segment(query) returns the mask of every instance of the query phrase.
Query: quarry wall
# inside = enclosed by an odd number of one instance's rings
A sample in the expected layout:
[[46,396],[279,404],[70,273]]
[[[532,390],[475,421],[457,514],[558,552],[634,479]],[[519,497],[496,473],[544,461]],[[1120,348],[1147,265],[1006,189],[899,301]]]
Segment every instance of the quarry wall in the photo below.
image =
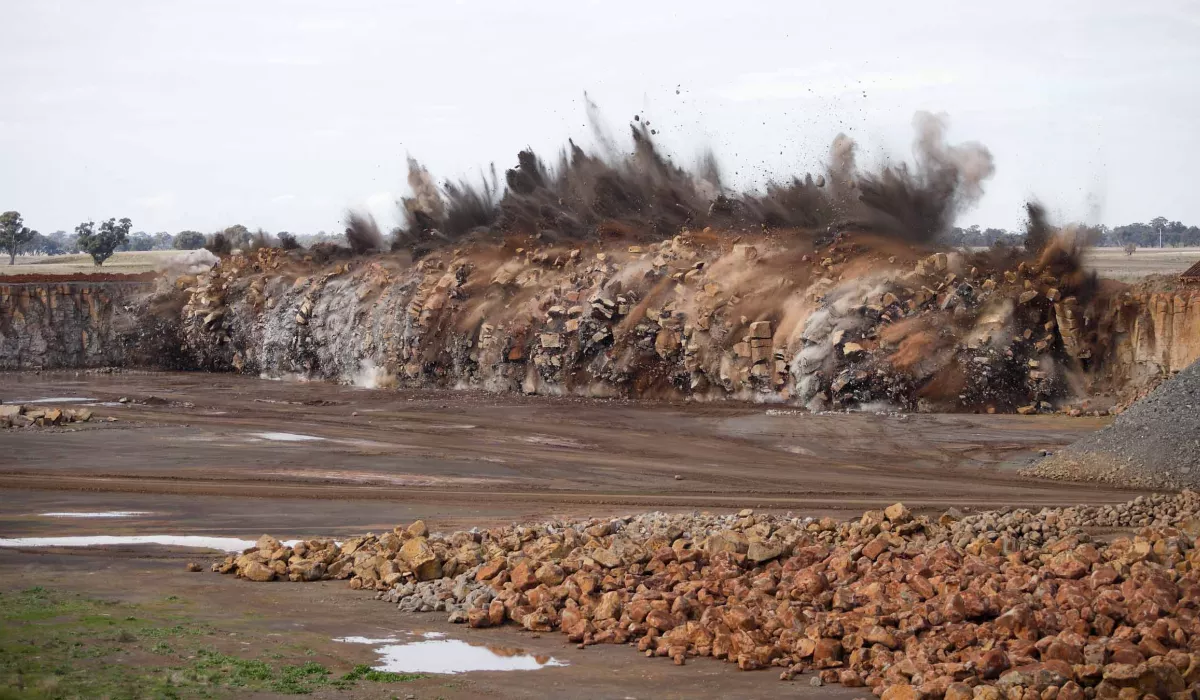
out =
[[83,280],[3,282],[0,277],[0,370],[22,370],[140,366],[176,366],[178,339],[170,327],[179,325],[170,317],[152,314],[144,301],[156,286],[153,278]]
[[372,257],[317,264],[272,250],[225,259],[212,272],[151,280],[0,283],[0,370],[122,366],[234,371],[276,377],[300,376],[374,387],[431,386],[549,394],[713,400],[726,398],[802,405],[815,410],[883,405],[908,410],[983,410],[1036,412],[1101,393],[1132,394],[1200,358],[1200,290],[1113,293],[1084,301],[1065,295],[1037,272],[983,271],[951,253],[904,259],[848,244],[805,256],[757,244],[707,248],[678,241],[606,252],[549,249],[508,256],[438,253],[414,265]]

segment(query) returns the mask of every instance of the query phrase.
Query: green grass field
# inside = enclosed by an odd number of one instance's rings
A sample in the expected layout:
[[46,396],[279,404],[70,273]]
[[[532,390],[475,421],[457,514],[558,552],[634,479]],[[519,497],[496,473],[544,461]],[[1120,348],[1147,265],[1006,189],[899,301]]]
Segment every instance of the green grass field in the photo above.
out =
[[8,265],[6,259],[0,261],[0,276],[19,274],[59,274],[92,273],[130,274],[152,271],[165,259],[184,251],[117,252],[100,267],[95,266],[90,256],[83,254],[76,254],[53,256],[18,256],[15,265]]
[[188,603],[173,596],[159,602],[141,605],[95,599],[38,587],[0,593],[0,700],[74,698],[189,698],[236,697],[257,691],[282,695],[307,695],[319,690],[353,690],[358,683],[404,683],[426,677],[419,674],[402,674],[374,671],[362,665],[340,675],[314,660],[304,660],[304,652],[268,638],[248,647],[238,644],[229,632],[196,620],[188,612]]

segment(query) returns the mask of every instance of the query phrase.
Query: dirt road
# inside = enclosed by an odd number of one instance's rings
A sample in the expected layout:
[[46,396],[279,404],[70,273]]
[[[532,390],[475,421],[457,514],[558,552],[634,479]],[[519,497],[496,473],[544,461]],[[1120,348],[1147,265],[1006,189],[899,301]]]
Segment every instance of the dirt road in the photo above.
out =
[[811,415],[780,408],[739,404],[684,405],[446,393],[378,391],[311,383],[289,383],[201,373],[89,375],[48,373],[3,375],[4,402],[56,399],[95,404],[96,421],[67,428],[10,430],[0,434],[0,534],[37,535],[95,530],[94,520],[41,517],[39,513],[72,510],[149,512],[146,516],[106,522],[107,531],[256,535],[265,529],[282,536],[333,535],[384,529],[419,517],[442,529],[567,513],[625,512],[660,508],[703,509],[771,508],[809,513],[851,512],[901,500],[918,507],[1016,506],[1125,500],[1129,492],[1022,480],[1012,473],[1043,449],[1052,450],[1103,424],[1096,418],[951,415]]

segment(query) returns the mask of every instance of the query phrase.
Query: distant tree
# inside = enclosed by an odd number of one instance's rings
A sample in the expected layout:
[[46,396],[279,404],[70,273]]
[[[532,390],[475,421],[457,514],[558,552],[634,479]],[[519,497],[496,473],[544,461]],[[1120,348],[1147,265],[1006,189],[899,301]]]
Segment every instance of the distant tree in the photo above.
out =
[[125,244],[125,250],[141,252],[153,250],[154,246],[154,240],[152,236],[144,232],[134,232],[128,239]]
[[1135,253],[1137,249],[1137,245],[1131,242],[1124,246],[1124,251],[1127,256],[1131,256]]
[[28,246],[28,250],[34,253],[46,255],[56,255],[63,252],[61,245],[54,237],[45,235],[35,232],[34,238]]
[[10,265],[15,264],[15,257],[27,244],[33,240],[38,233],[24,226],[21,214],[15,211],[8,211],[0,215],[0,249],[10,254]]
[[167,250],[172,248],[173,237],[168,232],[163,231],[157,232],[153,235],[154,244],[152,249],[156,250]]
[[123,218],[118,222],[114,217],[100,224],[100,228],[98,232],[94,230],[94,222],[85,222],[76,227],[79,248],[89,254],[97,266],[102,265],[118,248],[127,239],[131,225],[131,219]]
[[174,238],[173,247],[178,250],[194,250],[204,247],[206,243],[206,237],[201,233],[196,231],[186,230],[177,234]]

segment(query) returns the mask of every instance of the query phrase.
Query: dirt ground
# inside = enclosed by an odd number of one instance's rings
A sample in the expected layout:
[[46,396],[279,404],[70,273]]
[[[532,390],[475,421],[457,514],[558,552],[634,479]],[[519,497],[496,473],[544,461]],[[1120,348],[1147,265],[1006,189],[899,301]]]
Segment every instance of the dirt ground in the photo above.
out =
[[[203,373],[0,373],[0,399],[6,403],[53,399],[46,405],[94,404],[94,421],[63,428],[0,430],[0,537],[111,534],[313,537],[378,532],[422,517],[435,531],[567,515],[619,514],[658,509],[734,510],[746,507],[819,515],[846,515],[901,500],[917,510],[1128,501],[1129,490],[1021,479],[1014,472],[1045,450],[1053,450],[1104,424],[1104,419],[1051,416],[808,414],[778,407],[737,404],[674,404],[436,392],[394,392]],[[181,550],[126,546],[103,549],[0,549],[0,592],[39,586],[131,601],[172,595],[191,601],[198,620],[267,643],[277,634],[296,635],[338,670],[373,661],[370,647],[331,642],[332,637],[423,630],[555,656],[571,665],[535,671],[437,676],[393,689],[382,684],[320,692],[339,697],[601,697],[774,696],[827,693],[801,681],[781,684],[771,672],[740,673],[731,665],[702,659],[679,668],[619,646],[576,650],[555,633],[538,638],[510,629],[474,631],[448,625],[440,615],[404,615],[341,582],[252,584],[212,573],[185,574],[183,563],[218,558]],[[49,516],[66,511],[144,511],[136,517],[96,519]]]
[[1122,248],[1090,248],[1085,255],[1086,264],[1104,278],[1131,281],[1157,274],[1178,275],[1200,260],[1200,248],[1192,247],[1156,249],[1152,248],[1140,248],[1132,255],[1126,255]]

